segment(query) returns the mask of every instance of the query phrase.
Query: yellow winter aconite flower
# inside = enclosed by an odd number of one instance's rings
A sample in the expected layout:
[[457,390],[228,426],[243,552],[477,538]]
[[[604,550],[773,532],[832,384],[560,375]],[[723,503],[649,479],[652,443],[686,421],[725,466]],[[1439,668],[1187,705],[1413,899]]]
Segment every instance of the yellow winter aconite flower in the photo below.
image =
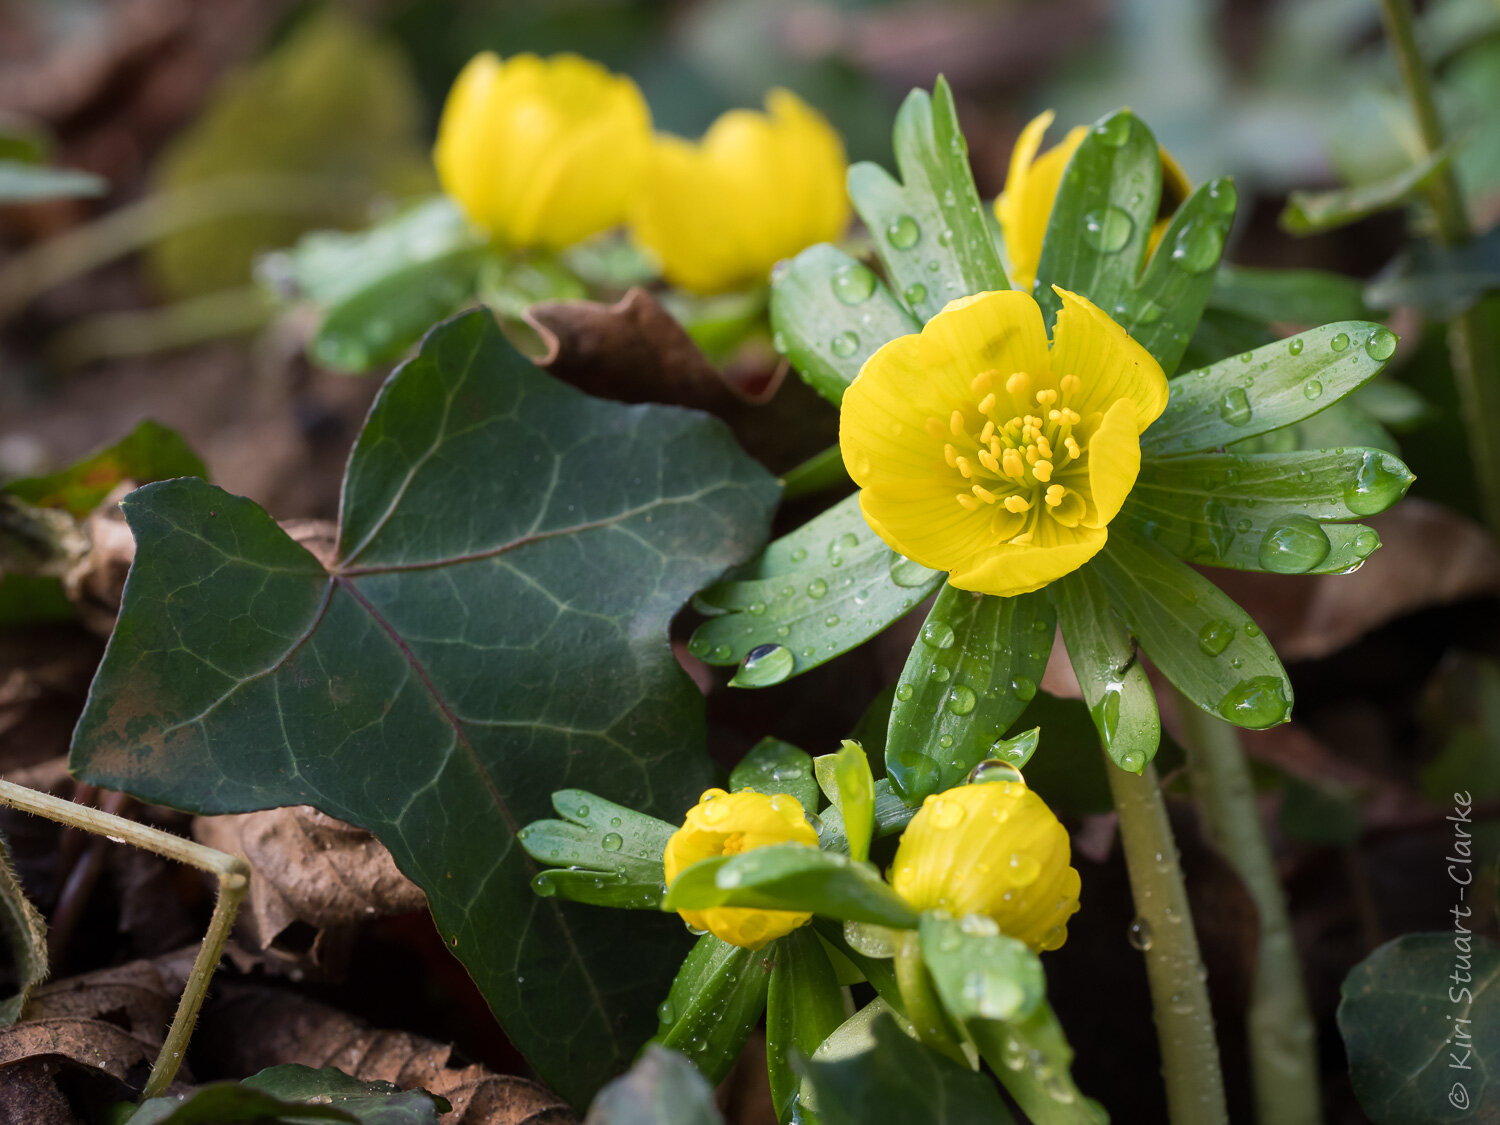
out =
[[657,139],[643,188],[630,220],[636,240],[659,259],[665,278],[675,285],[704,295],[762,282],[774,264],[814,243],[838,239],[850,217],[845,188],[846,160],[840,136],[823,117],[790,91],[775,88],[766,97],[767,114],[737,109],[719,116],[698,144],[665,134]]
[[[1034,283],[1048,221],[1066,167],[1089,130],[1084,126],[1074,126],[1058,144],[1038,156],[1042,138],[1055,117],[1050,109],[1030,121],[1021,133],[1013,149],[1004,191],[995,201],[994,210],[1000,224],[1007,254],[1010,283],[1017,288],[1029,291]],[[1160,151],[1163,175],[1160,217],[1150,233],[1149,248],[1154,251],[1172,214],[1191,191],[1190,183],[1175,159],[1163,147]]]
[[491,51],[474,56],[461,73],[447,96],[433,157],[441,183],[474,223],[511,247],[563,248],[622,222],[640,181],[651,148],[650,112],[635,83],[575,54],[560,54],[545,59],[524,53],[503,61]]
[[[818,835],[806,819],[800,801],[789,795],[771,796],[748,790],[730,794],[720,789],[708,789],[686,816],[683,825],[669,839],[664,854],[665,877],[669,887],[681,871],[702,860],[741,853],[773,844],[794,843],[817,847]],[[681,917],[693,928],[709,931],[725,942],[755,950],[805,924],[812,915],[805,913],[747,908],[718,907],[700,911],[679,910]]]
[[925,566],[949,572],[954,587],[1003,596],[1030,592],[1080,567],[1104,546],[1109,524],[1133,487],[1140,465],[1139,435],[1162,413],[1168,398],[1167,380],[1155,359],[1102,311],[1080,296],[1056,288],[1062,303],[1049,349],[1040,309],[1031,295],[1015,290],[983,293],[951,302],[916,334],[895,338],[870,356],[843,398],[839,439],[846,468],[862,489],[861,509],[872,529],[893,549]]
[[1004,781],[964,785],[927,798],[903,833],[888,877],[895,890],[918,911],[941,909],[957,916],[976,914],[991,917],[1003,932],[1039,951],[1054,949],[1064,944],[1068,919],[1079,909],[1080,877],[1070,865],[1070,844],[1067,832],[1044,802],[1021,782]]

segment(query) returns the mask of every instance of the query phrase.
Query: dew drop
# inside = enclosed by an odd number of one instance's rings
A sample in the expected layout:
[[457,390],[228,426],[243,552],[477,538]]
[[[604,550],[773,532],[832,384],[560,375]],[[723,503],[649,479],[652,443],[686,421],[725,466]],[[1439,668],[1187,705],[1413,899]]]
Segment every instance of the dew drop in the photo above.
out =
[[924,586],[937,577],[940,572],[928,568],[900,554],[892,556],[889,568],[891,579],[895,584],[904,588],[915,588]]
[[886,236],[891,245],[898,249],[909,249],[916,245],[920,237],[920,228],[914,217],[904,215],[899,217],[889,224],[886,229]]
[[778,331],[773,334],[772,341],[773,348],[780,354],[785,355],[787,352],[788,344],[785,333]]
[[1145,756],[1140,750],[1132,748],[1122,751],[1117,759],[1119,767],[1130,773],[1138,773],[1145,767]]
[[874,293],[876,278],[872,271],[862,264],[854,263],[842,268],[835,272],[832,279],[832,289],[839,301],[846,305],[857,305],[868,299]]
[[670,997],[659,1004],[657,1011],[658,1018],[661,1024],[666,1025],[672,1024],[676,1018],[676,1011]]
[[885,927],[870,923],[847,921],[844,925],[844,937],[848,944],[857,952],[866,957],[882,959],[894,957],[897,945],[897,936],[895,932]]
[[1036,696],[1037,686],[1030,678],[1023,675],[1018,675],[1011,681],[1011,690],[1019,701],[1028,702]]
[[945,665],[934,663],[930,670],[930,676],[934,681],[941,682],[945,682],[951,677],[951,670]]
[[827,593],[828,589],[827,582],[821,578],[815,578],[808,583],[806,591],[808,597],[815,600],[823,598]]
[[944,734],[938,740],[938,744],[940,748],[945,750],[950,749],[953,745],[953,740],[950,735]]
[[837,626],[840,620],[839,615],[831,614],[824,618],[824,622],[825,626],[831,628]]
[[753,616],[763,616],[767,610],[766,603],[759,601],[751,603],[747,608],[747,612]]
[[1364,528],[1356,536],[1353,543],[1353,550],[1356,556],[1361,559],[1368,558],[1381,544],[1379,536],[1373,529]]
[[1024,784],[1024,779],[1019,769],[1004,760],[990,758],[981,761],[971,770],[966,779],[966,784],[975,784],[999,782],[1017,783]]
[[947,702],[947,709],[956,715],[965,715],[973,711],[978,701],[973,690],[964,685],[956,685],[951,689]]
[[1132,948],[1144,952],[1149,950],[1153,943],[1153,935],[1151,927],[1148,921],[1142,917],[1137,917],[1130,924],[1127,934],[1127,939]]
[[925,623],[921,632],[921,638],[924,643],[934,648],[943,649],[952,647],[955,642],[955,634],[953,629],[945,622],[938,620],[930,620]]
[[1372,515],[1383,511],[1403,496],[1413,479],[1399,461],[1387,453],[1377,450],[1369,450],[1364,452],[1353,483],[1344,491],[1343,498],[1347,507],[1356,515]]
[[1223,420],[1234,426],[1244,426],[1250,421],[1252,410],[1246,391],[1240,387],[1233,387],[1224,394],[1219,407],[1219,413]]
[[1218,262],[1223,248],[1224,232],[1219,223],[1201,221],[1187,224],[1179,234],[1170,259],[1189,273],[1201,273],[1210,269]]
[[1282,681],[1275,676],[1262,676],[1242,681],[1229,691],[1220,702],[1217,709],[1221,716],[1234,724],[1252,729],[1262,729],[1284,721],[1290,710],[1290,702],[1286,697]]
[[1323,392],[1323,386],[1319,380],[1314,379],[1308,381],[1304,384],[1303,391],[1305,397],[1310,400],[1315,400],[1321,396]]
[[1340,332],[1333,337],[1330,342],[1330,347],[1333,352],[1343,352],[1349,345],[1350,341],[1347,334]]
[[951,829],[963,821],[967,815],[965,808],[958,800],[938,798],[929,805],[924,805],[924,811],[928,811],[931,824],[940,829]]
[[859,340],[857,335],[851,331],[845,331],[833,337],[830,343],[830,347],[834,355],[841,358],[847,358],[852,356],[858,348]]
[[1293,356],[1300,355],[1304,349],[1305,343],[1301,336],[1293,339],[1289,342],[1288,348],[1289,354]]
[[1221,214],[1232,215],[1237,208],[1237,191],[1232,182],[1228,178],[1215,181],[1209,185],[1208,196],[1210,201]]
[[1119,147],[1125,144],[1130,137],[1133,126],[1133,120],[1130,114],[1122,112],[1116,114],[1098,125],[1094,130],[1104,144],[1110,147]]
[[602,837],[601,846],[606,852],[618,852],[621,848],[623,844],[623,838],[619,833],[611,832]]
[[907,305],[914,310],[928,299],[928,291],[926,286],[918,282],[907,286],[903,291],[903,297]]
[[792,550],[790,554],[790,560],[794,563],[800,563],[806,559],[807,555],[806,549],[802,547],[797,547]]
[[1207,656],[1216,657],[1227,648],[1234,636],[1234,627],[1225,621],[1211,621],[1204,625],[1199,634],[1199,647]]
[[1118,207],[1108,206],[1100,210],[1088,212],[1084,217],[1083,239],[1086,244],[1102,253],[1111,254],[1122,250],[1129,242],[1134,226],[1133,222],[1129,215]]
[[837,559],[847,551],[858,546],[859,541],[857,536],[851,532],[846,532],[832,540],[829,544],[827,553],[830,559]]
[[1293,515],[1278,520],[1268,527],[1259,545],[1258,560],[1261,568],[1274,573],[1299,574],[1309,572],[1326,558],[1331,546],[1328,536],[1319,523],[1307,516]]
[[1372,332],[1365,345],[1365,351],[1370,358],[1380,361],[1388,360],[1394,353],[1397,343],[1397,338],[1395,334],[1384,328],[1378,328]]
[[895,692],[895,699],[901,702],[907,702],[914,696],[914,686],[908,683],[902,683],[897,688]]
[[745,657],[739,669],[730,682],[732,686],[747,688],[765,687],[781,682],[790,676],[795,667],[795,658],[790,650],[781,645],[763,644],[751,649]]

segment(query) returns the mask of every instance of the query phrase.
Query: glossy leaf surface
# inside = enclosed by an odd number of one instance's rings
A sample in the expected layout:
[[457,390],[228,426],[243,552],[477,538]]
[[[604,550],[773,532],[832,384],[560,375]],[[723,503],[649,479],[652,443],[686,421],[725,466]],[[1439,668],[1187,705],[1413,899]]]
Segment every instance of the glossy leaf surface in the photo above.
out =
[[731,945],[710,934],[704,934],[684,961],[666,998],[657,1009],[659,1028],[652,1042],[684,1053],[713,1084],[717,1084],[729,1071],[762,1016],[775,957],[775,943],[754,951]]

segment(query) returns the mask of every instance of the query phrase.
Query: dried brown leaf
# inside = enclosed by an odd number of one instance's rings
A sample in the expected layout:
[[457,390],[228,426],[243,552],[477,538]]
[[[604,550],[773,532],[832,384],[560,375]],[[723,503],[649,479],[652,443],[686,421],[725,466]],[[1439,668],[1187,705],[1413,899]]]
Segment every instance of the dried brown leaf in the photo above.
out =
[[192,835],[202,843],[245,858],[252,868],[248,908],[241,916],[242,931],[248,931],[252,947],[301,963],[310,955],[312,968],[328,968],[340,945],[338,933],[277,943],[296,922],[321,931],[340,931],[377,917],[423,909],[426,901],[421,891],[397,869],[387,849],[369,833],[304,805],[242,814],[196,818]]
[[444,1125],[576,1125],[578,1119],[563,1100],[535,1082],[516,1076],[496,1074],[479,1065],[452,1065],[452,1046],[401,1031],[379,1031],[340,1011],[289,992],[235,982],[223,982],[202,1015],[195,1053],[201,1068],[226,1075],[251,1074],[270,1066],[293,1063],[314,1067],[335,1067],[360,1079],[389,1081],[404,1089],[419,1087],[448,1099],[453,1108]]

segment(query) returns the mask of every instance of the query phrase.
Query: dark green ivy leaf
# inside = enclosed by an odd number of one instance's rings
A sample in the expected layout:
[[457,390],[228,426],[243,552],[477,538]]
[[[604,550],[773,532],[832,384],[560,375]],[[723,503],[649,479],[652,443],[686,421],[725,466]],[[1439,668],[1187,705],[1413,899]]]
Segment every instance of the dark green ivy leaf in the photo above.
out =
[[510,1036],[552,1086],[579,1104],[624,1064],[650,1029],[649,1013],[678,955],[680,926],[665,918],[617,915],[534,896],[529,884],[536,869],[515,842],[520,826],[550,813],[551,793],[578,780],[623,806],[676,818],[708,781],[702,697],[669,652],[667,624],[688,594],[748,553],[762,537],[777,496],[773,480],[737,449],[723,424],[686,410],[595,401],[543,374],[507,344],[488,313],[469,313],[434,329],[418,355],[387,382],[353,451],[346,476],[337,556],[326,568],[253,504],[191,479],[141,488],[124,505],[139,546],[117,625],[74,738],[72,768],[89,781],[204,814],[306,803],[372,830],[425,892],[444,938],[470,971]]

